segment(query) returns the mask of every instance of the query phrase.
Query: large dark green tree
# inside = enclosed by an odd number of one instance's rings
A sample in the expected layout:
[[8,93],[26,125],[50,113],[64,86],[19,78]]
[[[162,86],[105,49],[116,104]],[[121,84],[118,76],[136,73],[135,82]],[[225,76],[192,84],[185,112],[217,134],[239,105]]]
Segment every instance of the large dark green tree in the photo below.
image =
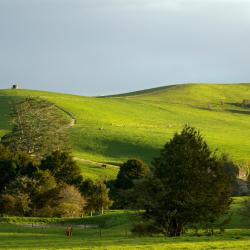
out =
[[160,156],[153,161],[153,175],[138,183],[134,190],[134,194],[141,197],[138,200],[141,206],[143,205],[146,211],[144,215],[158,231],[170,236],[179,236],[183,232],[183,228],[188,224],[203,223],[213,223],[217,218],[225,213],[228,209],[231,201],[230,194],[230,187],[229,178],[225,171],[223,163],[210,149],[198,131],[193,127],[185,126],[180,134],[175,134],[173,138],[165,145],[161,152]]
[[1,140],[2,143],[13,151],[22,151],[34,156],[41,157],[55,150],[64,150],[68,148],[67,137],[66,129],[69,122],[63,112],[57,108],[54,104],[45,100],[38,98],[26,98],[19,102],[14,103],[12,108],[11,117],[13,125],[12,131],[4,136]]
[[134,184],[134,181],[139,179],[147,175],[149,171],[149,167],[142,161],[137,159],[130,159],[121,166],[115,182],[115,186],[117,189],[121,189],[126,190],[132,188]]
[[229,178],[231,189],[231,194],[234,195],[239,195],[241,191],[239,185],[238,180],[239,172],[239,168],[237,164],[230,159],[228,155],[224,154],[223,154],[221,158],[221,160],[224,166],[224,169],[226,173]]
[[8,184],[16,178],[18,172],[18,168],[14,160],[14,156],[12,152],[7,148],[0,144],[0,186],[0,193],[5,189]]
[[80,185],[82,181],[82,176],[80,168],[77,164],[75,160],[73,158],[70,153],[61,151],[55,151],[48,155],[43,159],[42,160],[40,165],[39,168],[43,170],[49,170],[51,173],[55,178],[58,183],[65,183],[71,185]]
[[114,201],[114,207],[121,208],[123,208],[127,206],[130,201],[129,192],[129,190],[133,188],[134,187],[134,183],[142,178],[144,178],[150,171],[149,167],[142,161],[138,159],[129,159],[129,160],[122,164],[118,173],[117,178],[117,179],[113,181],[113,180],[108,183],[111,191],[110,193],[112,198]]
[[22,176],[26,175],[31,176],[31,174],[37,170],[37,168],[30,156],[25,153],[21,152],[11,152],[10,149],[0,144],[0,193],[4,190],[9,183],[13,181],[16,177],[21,175]]
[[96,205],[96,191],[97,189],[95,184],[93,180],[91,179],[87,179],[83,181],[82,182],[79,188],[81,193],[87,200],[87,204],[86,209],[88,213],[89,213],[91,217],[96,210],[97,210]]

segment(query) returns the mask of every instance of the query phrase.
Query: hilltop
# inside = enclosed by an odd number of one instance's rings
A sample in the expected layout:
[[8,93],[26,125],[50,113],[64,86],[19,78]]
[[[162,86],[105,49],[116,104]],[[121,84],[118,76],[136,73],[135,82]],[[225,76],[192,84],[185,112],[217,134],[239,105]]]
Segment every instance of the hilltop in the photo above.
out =
[[10,125],[8,118],[11,100],[21,98],[25,96],[31,96],[44,98],[54,103],[68,112],[76,119],[76,124],[69,129],[73,148],[73,152],[76,157],[87,160],[114,163],[119,163],[131,157],[138,157],[148,162],[157,154],[164,143],[172,137],[174,133],[180,131],[184,124],[188,124],[197,127],[212,148],[224,153],[228,153],[232,158],[245,167],[250,159],[249,149],[250,145],[250,109],[240,105],[244,99],[250,99],[250,84],[186,84],[184,85],[175,85],[110,96],[98,97],[85,97],[73,95],[29,90],[0,90],[0,136],[9,131]]

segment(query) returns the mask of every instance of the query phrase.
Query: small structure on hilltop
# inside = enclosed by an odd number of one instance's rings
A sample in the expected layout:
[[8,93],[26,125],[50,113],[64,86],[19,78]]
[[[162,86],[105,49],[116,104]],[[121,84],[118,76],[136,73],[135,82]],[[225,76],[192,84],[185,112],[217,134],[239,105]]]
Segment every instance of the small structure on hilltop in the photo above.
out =
[[18,84],[13,84],[11,88],[12,89],[19,89],[20,88]]

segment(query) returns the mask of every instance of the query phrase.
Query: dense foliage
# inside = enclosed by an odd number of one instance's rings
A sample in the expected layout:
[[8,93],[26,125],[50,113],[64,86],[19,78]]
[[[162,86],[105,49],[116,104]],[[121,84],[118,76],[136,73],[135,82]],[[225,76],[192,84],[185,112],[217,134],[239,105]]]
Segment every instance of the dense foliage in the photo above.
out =
[[90,182],[92,186],[85,184],[89,181],[83,181],[82,175],[79,167],[68,152],[55,151],[43,158],[40,163],[34,163],[32,157],[26,153],[18,152],[14,153],[2,145],[0,145],[0,171],[1,169],[0,210],[1,214],[25,216],[60,217],[76,217],[81,216],[86,212],[97,212],[102,213],[112,205],[112,201],[109,198],[109,190],[103,182],[95,183]]
[[65,183],[71,185],[80,185],[82,181],[82,177],[80,168],[79,167],[73,159],[73,157],[67,152],[62,152],[57,150],[48,155],[43,159],[41,161],[40,168],[43,170],[49,170],[53,176],[54,176],[58,183]]
[[122,189],[124,190],[132,188],[134,184],[134,181],[146,176],[148,174],[149,170],[148,166],[142,161],[137,159],[130,159],[121,166],[116,180],[115,183],[115,187],[118,189]]
[[98,212],[102,214],[104,213],[104,210],[108,209],[113,203],[109,196],[109,187],[108,189],[104,182],[99,181],[95,184],[91,179],[87,179],[81,183],[80,190],[81,192],[86,198],[88,202],[86,207],[87,213],[88,211],[92,217],[93,213],[94,212]]
[[150,171],[149,167],[142,161],[138,159],[129,159],[129,160],[122,164],[119,170],[116,180],[108,182],[111,189],[111,195],[115,202],[114,201],[114,206],[118,208],[123,208],[127,206],[127,205],[132,202],[129,199],[128,191],[132,189],[134,187],[134,183],[139,180],[145,177]]
[[152,165],[154,166],[152,175],[140,182],[138,182],[133,191],[135,196],[141,196],[136,202],[141,206],[143,205],[146,211],[144,215],[153,230],[172,236],[178,236],[182,233],[185,226],[189,224],[207,223],[211,223],[228,210],[231,201],[230,194],[230,185],[229,178],[224,168],[223,161],[217,158],[215,154],[210,149],[198,131],[186,125],[180,134],[175,134],[173,138],[164,147],[159,157],[155,158]]

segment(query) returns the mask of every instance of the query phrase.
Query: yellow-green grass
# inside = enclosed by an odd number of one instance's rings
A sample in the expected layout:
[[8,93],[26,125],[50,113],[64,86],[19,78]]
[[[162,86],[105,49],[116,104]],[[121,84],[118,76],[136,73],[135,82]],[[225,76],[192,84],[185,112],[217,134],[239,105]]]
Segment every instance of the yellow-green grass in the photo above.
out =
[[110,166],[112,165],[105,166],[105,167],[99,164],[93,163],[84,163],[78,160],[77,162],[80,167],[84,178],[86,179],[88,178],[94,180],[99,180],[103,181],[113,179],[115,179],[119,170],[119,167],[117,166]]
[[86,97],[38,91],[24,90],[0,90],[0,116],[1,120],[0,129],[2,134],[10,128],[4,115],[8,112],[8,101],[11,96],[17,98],[21,96],[39,96],[53,102],[74,114],[77,120],[76,125],[69,130],[73,147],[74,155],[80,158],[103,162],[121,162],[132,157],[137,157],[149,162],[159,153],[159,149],[172,137],[175,132],[180,131],[184,124],[189,124],[198,128],[213,150],[218,148],[219,152],[228,154],[243,165],[247,165],[250,158],[250,110],[239,106],[243,99],[250,99],[250,84],[188,84],[166,87],[109,97]]
[[[233,214],[233,220],[224,233],[220,235],[217,229],[214,236],[207,236],[205,232],[201,231],[198,237],[190,229],[185,236],[169,238],[164,236],[144,237],[140,237],[131,234],[129,230],[134,220],[133,213],[124,211],[112,211],[102,216],[94,216],[76,220],[58,219],[52,218],[51,221],[47,218],[48,227],[44,228],[31,227],[26,227],[21,224],[36,223],[38,219],[30,218],[21,218],[17,219],[7,218],[13,224],[7,223],[0,223],[0,249],[44,249],[48,250],[55,249],[122,249],[165,249],[193,250],[226,249],[242,249],[246,250],[250,249],[250,221],[242,218],[239,210],[242,206],[242,202],[244,198],[234,198],[234,201],[231,211]],[[73,225],[73,236],[70,238],[65,237],[63,231],[68,224]],[[75,223],[91,225],[101,225],[102,229],[98,228],[78,228]],[[55,225],[52,223],[59,223],[62,222],[66,223],[61,225],[59,224]],[[15,220],[18,224],[14,224]]]

